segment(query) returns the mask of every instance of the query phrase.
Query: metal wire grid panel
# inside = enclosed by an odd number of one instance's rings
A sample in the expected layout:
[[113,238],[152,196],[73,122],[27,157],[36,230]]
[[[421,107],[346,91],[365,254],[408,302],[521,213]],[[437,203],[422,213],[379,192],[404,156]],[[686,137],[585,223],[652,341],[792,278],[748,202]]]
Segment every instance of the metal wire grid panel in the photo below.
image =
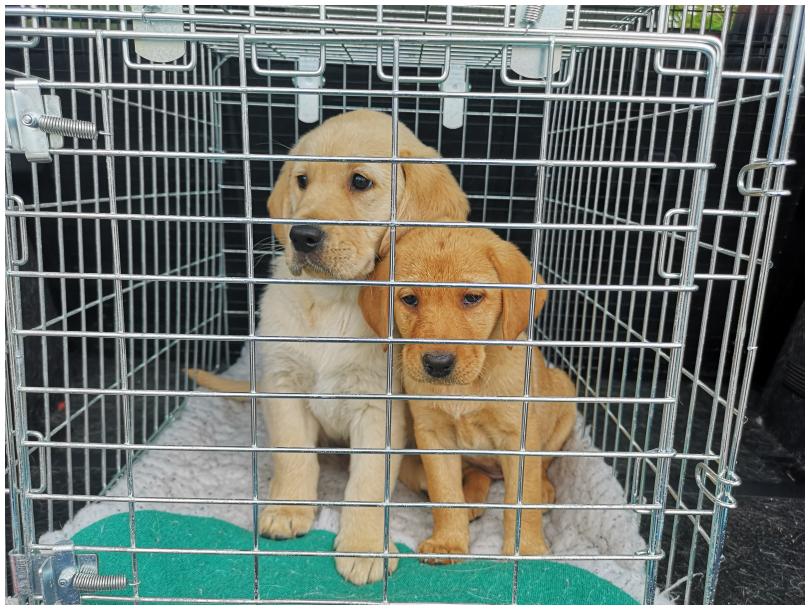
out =
[[[644,514],[648,546],[632,559],[648,562],[648,602],[657,585],[692,601],[701,584],[705,602],[713,597],[747,389],[761,301],[778,198],[802,70],[803,15],[800,9],[706,11],[685,6],[678,11],[573,9],[553,43],[564,49],[560,83],[518,82],[500,63],[516,44],[548,45],[552,38],[509,30],[515,13],[498,8],[330,9],[186,9],[182,70],[128,68],[121,49],[134,38],[130,15],[115,11],[9,9],[23,25],[8,31],[21,48],[7,53],[7,90],[18,77],[35,77],[62,100],[63,115],[89,120],[108,132],[95,144],[76,140],[52,152],[54,164],[26,164],[17,153],[6,155],[9,231],[7,281],[14,412],[6,415],[20,462],[10,462],[10,497],[19,514],[14,540],[17,548],[36,549],[39,534],[53,530],[87,501],[100,498],[115,477],[131,475],[132,462],[190,394],[181,367],[223,368],[247,335],[255,338],[255,300],[274,249],[263,204],[287,150],[307,127],[295,119],[302,102],[288,45],[313,31],[325,48],[322,89],[315,90],[319,120],[359,106],[391,112],[442,153],[472,200],[474,219],[522,246],[550,286],[552,297],[535,333],[547,356],[574,376],[594,438],[625,488],[628,509]],[[733,187],[739,161],[730,145],[725,160],[710,154],[718,112],[730,111],[733,135],[747,108],[756,108],[756,124],[743,148],[766,163],[762,189],[753,188],[753,172],[742,177],[750,196],[738,197]],[[442,59],[467,65],[470,93],[450,94],[441,91]],[[445,104],[453,98],[465,99],[464,122],[458,131],[441,127]],[[732,40],[743,48],[738,65],[721,64],[720,45],[692,33],[717,35],[727,54]],[[707,321],[717,302],[726,303],[723,332],[715,337]],[[704,437],[693,425],[694,412],[709,407],[713,426]],[[623,37],[587,31],[589,27],[623,30]],[[253,48],[268,70],[255,70]],[[133,538],[130,552],[135,567],[139,553]]]

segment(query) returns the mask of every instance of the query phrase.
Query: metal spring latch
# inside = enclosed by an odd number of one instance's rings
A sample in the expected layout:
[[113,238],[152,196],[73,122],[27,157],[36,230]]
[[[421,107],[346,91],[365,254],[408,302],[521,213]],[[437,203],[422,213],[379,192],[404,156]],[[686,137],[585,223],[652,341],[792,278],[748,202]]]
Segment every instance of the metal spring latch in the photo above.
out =
[[6,146],[13,152],[23,152],[29,162],[48,162],[52,160],[50,150],[64,147],[64,137],[69,137],[94,140],[101,133],[92,122],[62,117],[60,97],[53,95],[42,95],[39,81],[32,79],[14,79],[14,90],[6,90]]
[[63,540],[53,545],[53,550],[10,554],[15,595],[18,602],[27,603],[40,596],[45,604],[78,604],[81,600],[81,593],[122,590],[130,584],[126,575],[106,575],[98,574],[98,560],[95,554],[77,554],[71,541]]
[[128,584],[128,578],[124,575],[103,575],[88,571],[81,570],[72,574],[67,574],[63,573],[60,577],[60,585],[65,586],[72,585],[77,591],[84,592],[113,591],[125,588]]
[[532,26],[536,24],[542,16],[544,9],[543,5],[527,5],[522,19],[524,26]]
[[55,134],[60,136],[94,140],[98,138],[99,131],[92,122],[50,115],[42,115],[34,113],[25,113],[21,118],[21,123],[27,127],[36,128],[47,134]]

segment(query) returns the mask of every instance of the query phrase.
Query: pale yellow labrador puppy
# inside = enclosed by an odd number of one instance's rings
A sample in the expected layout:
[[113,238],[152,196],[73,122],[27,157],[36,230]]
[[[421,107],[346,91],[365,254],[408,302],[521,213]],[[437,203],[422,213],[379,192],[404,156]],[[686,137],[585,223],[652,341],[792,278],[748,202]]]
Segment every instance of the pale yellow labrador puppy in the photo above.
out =
[[[267,205],[272,218],[334,220],[390,220],[392,176],[390,163],[294,161],[285,162]],[[259,345],[262,366],[259,389],[268,392],[335,394],[380,394],[386,391],[387,357],[378,344],[262,341]],[[320,441],[355,448],[381,448],[385,446],[386,417],[384,400],[339,398],[335,399],[265,399],[261,400],[271,443],[275,447],[315,447]],[[346,226],[323,224],[276,224],[273,231],[286,250],[274,269],[274,277],[365,279],[373,270],[377,259],[389,251],[387,226]],[[359,285],[272,284],[267,286],[261,299],[259,335],[280,336],[375,337],[358,306]],[[465,220],[469,212],[469,202],[445,164],[413,163],[397,165],[397,218],[413,220]],[[392,117],[369,110],[358,110],[331,118],[302,138],[289,154],[348,157],[391,157]],[[273,455],[273,471],[269,497],[274,500],[316,500],[319,471],[317,454],[279,453]],[[383,548],[383,508],[346,506],[342,512],[335,550],[342,552],[381,552]],[[381,502],[384,496],[385,462],[381,454],[352,454],[345,500]],[[313,524],[316,510],[310,505],[267,506],[261,513],[261,533],[272,538],[289,538],[307,533]],[[382,579],[382,558],[337,557],[337,570],[348,580],[358,585]],[[423,144],[406,126],[398,124],[398,156],[437,158],[439,153]],[[395,400],[392,413],[391,446],[399,449],[406,445],[406,411],[404,403]],[[224,391],[246,389],[245,382],[228,382],[203,371],[189,371],[189,375],[208,387]],[[401,460],[392,455],[390,484],[393,489]],[[400,392],[399,380],[395,378],[394,392]],[[397,562],[391,558],[388,569],[395,569]]]

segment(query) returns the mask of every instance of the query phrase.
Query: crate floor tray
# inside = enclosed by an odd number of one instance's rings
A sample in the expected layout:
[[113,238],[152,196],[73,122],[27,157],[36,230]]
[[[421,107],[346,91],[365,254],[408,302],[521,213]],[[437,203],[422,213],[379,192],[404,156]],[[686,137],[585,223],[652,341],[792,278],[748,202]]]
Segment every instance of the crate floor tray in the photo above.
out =
[[[252,497],[251,452],[151,450],[143,453],[133,466],[133,493],[138,498],[248,499]],[[253,510],[249,504],[182,503],[175,501],[136,502],[136,543],[138,547],[252,549]],[[642,601],[645,577],[643,560],[583,559],[572,561],[521,561],[519,598],[525,603],[606,603],[621,601],[620,593]],[[165,596],[178,591],[178,597],[253,598],[253,557],[247,556],[169,554],[161,558],[139,553],[140,594]],[[427,566],[405,558],[391,580],[391,598],[414,601],[460,601],[507,604],[511,599],[512,562],[471,561],[448,567]],[[639,515],[627,510],[553,509],[544,516],[545,534],[553,555],[611,555],[632,556],[648,547],[639,532]],[[381,599],[379,586],[356,587],[342,582],[331,557],[265,557],[260,558],[260,595],[266,599]],[[193,397],[156,439],[155,444],[206,446],[250,446],[250,407],[218,398]],[[558,504],[625,504],[624,492],[603,458],[564,457],[554,461],[548,473],[557,490]],[[81,545],[129,546],[128,502],[105,500],[83,507],[60,531],[43,534],[40,541],[47,544],[66,537]],[[432,517],[428,508],[391,508],[390,515],[391,538],[403,548],[414,549],[431,533]],[[285,542],[260,539],[261,548],[330,550],[332,537],[339,524],[339,508],[321,507],[311,533],[299,539]],[[488,510],[471,525],[471,553],[499,554],[502,540],[502,510]],[[341,501],[349,470],[346,456],[321,456],[319,499]],[[594,449],[580,420],[564,449],[581,451]],[[130,557],[128,553],[103,553],[102,564],[117,562],[104,572],[129,571]],[[265,498],[271,470],[269,455],[258,455],[259,495]],[[399,484],[392,499],[398,502],[425,501]],[[109,488],[107,496],[127,497],[127,482],[124,476]],[[247,377],[245,357],[228,372],[235,377]],[[495,483],[490,494],[491,502],[503,501],[503,482]],[[265,444],[264,426],[259,425],[259,447]],[[658,593],[656,602],[669,602],[667,595]],[[208,518],[193,521],[176,515]],[[238,571],[239,580],[227,575]],[[477,587],[467,586],[470,577]]]

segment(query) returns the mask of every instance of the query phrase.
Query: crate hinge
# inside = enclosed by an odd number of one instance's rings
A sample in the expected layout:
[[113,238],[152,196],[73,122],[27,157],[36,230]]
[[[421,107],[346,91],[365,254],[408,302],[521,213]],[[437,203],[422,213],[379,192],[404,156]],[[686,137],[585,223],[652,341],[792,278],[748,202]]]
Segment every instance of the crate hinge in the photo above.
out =
[[[716,505],[729,509],[733,509],[737,507],[737,502],[731,492],[732,488],[739,486],[741,484],[741,480],[739,476],[732,472],[727,472],[721,475],[716,472],[705,462],[699,462],[695,468],[695,478],[697,485],[709,500]],[[716,488],[716,494],[710,491],[706,483],[706,478],[714,483]]]
[[94,554],[76,554],[72,541],[66,540],[53,545],[52,549],[45,551],[34,551],[27,553],[9,553],[15,596],[20,603],[27,603],[39,598],[46,604],[79,604],[81,592],[116,591],[128,586],[127,576],[122,575],[98,575],[98,557]]
[[737,186],[739,193],[744,196],[753,197],[785,197],[792,193],[788,190],[778,190],[770,189],[768,184],[764,183],[758,188],[746,185],[746,181],[753,172],[761,169],[766,170],[765,180],[770,183],[769,174],[769,170],[781,166],[788,166],[795,165],[796,161],[792,159],[785,159],[781,160],[757,160],[744,166],[738,173]]

